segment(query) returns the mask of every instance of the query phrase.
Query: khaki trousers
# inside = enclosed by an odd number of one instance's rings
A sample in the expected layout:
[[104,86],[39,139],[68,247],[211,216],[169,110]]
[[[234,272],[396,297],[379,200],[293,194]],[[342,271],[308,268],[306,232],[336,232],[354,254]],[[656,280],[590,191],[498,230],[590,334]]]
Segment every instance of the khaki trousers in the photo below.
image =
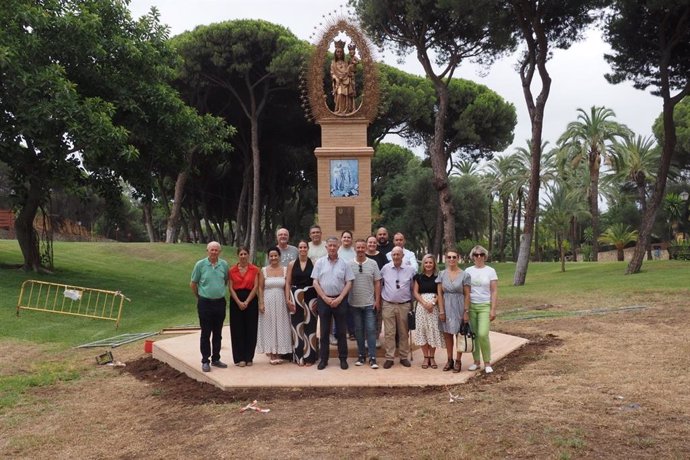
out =
[[407,315],[411,308],[411,302],[400,304],[391,303],[384,300],[382,309],[384,329],[384,338],[385,356],[386,360],[393,360],[396,348],[396,332],[397,330],[399,342],[398,344],[400,359],[409,359],[409,343],[408,336]]

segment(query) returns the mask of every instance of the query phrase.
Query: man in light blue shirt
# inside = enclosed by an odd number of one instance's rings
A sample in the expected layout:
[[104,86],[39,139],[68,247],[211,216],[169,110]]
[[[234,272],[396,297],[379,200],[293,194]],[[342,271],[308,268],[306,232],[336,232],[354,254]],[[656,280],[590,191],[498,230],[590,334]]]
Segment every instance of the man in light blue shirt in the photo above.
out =
[[347,356],[348,352],[347,347],[346,331],[347,297],[352,285],[354,276],[350,267],[343,259],[338,257],[339,240],[335,237],[329,237],[326,242],[327,256],[318,259],[312,272],[313,285],[317,294],[317,304],[320,323],[320,361],[317,368],[321,370],[327,366],[329,355],[329,333],[332,319],[335,319],[337,333],[338,351],[341,369],[348,369]]

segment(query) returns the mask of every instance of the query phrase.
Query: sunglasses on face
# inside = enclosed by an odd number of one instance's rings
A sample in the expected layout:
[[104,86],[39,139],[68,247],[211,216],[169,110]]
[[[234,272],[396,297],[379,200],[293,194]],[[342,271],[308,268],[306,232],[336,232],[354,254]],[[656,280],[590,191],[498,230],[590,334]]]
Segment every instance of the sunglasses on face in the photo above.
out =
[[445,258],[450,259],[456,259],[459,257],[454,255],[450,255]]
[[485,254],[483,253],[472,253],[473,257],[485,257]]

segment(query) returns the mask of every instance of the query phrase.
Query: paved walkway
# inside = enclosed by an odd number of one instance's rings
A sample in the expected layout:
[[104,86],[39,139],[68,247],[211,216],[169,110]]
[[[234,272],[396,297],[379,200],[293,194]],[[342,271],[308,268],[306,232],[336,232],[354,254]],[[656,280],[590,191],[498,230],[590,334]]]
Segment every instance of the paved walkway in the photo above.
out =
[[[288,362],[280,365],[270,365],[268,358],[264,355],[256,355],[253,366],[241,368],[233,365],[229,336],[229,327],[224,327],[221,359],[230,365],[226,370],[213,367],[211,372],[203,373],[201,369],[199,346],[199,332],[158,340],[153,345],[153,357],[168,364],[172,367],[199,381],[210,383],[224,390],[243,387],[383,387],[444,385],[465,383],[475,372],[465,370],[472,362],[471,354],[464,353],[462,361],[462,373],[445,372],[441,370],[446,361],[446,349],[437,349],[436,354],[437,369],[421,369],[423,358],[421,349],[414,349],[412,359],[412,367],[406,368],[400,365],[397,357],[394,366],[390,369],[383,369],[382,349],[378,350],[379,369],[370,369],[368,365],[359,367],[354,365],[356,358],[356,346],[354,342],[348,341],[351,356],[348,360],[350,367],[346,370],[340,370],[338,358],[331,357],[327,368],[320,371],[314,366],[304,368]],[[496,362],[527,343],[526,339],[499,333],[490,332],[493,362]]]

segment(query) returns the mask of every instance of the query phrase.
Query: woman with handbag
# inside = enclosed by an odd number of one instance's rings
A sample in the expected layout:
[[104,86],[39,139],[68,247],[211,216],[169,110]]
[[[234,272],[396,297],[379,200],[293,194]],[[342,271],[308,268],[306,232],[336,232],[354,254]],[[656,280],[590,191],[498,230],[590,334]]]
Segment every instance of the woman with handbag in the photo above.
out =
[[413,295],[417,302],[415,310],[415,320],[414,341],[416,345],[420,346],[424,355],[424,360],[421,367],[425,369],[429,368],[438,369],[435,360],[435,349],[444,345],[439,328],[439,312],[438,299],[443,295],[441,285],[436,283],[437,269],[434,256],[427,254],[422,259],[422,272],[414,276]]
[[491,350],[489,336],[490,323],[496,318],[497,294],[497,284],[498,278],[495,270],[485,264],[488,252],[483,246],[476,245],[471,252],[471,257],[474,262],[473,266],[469,267],[466,271],[471,277],[470,303],[466,305],[463,317],[465,321],[469,321],[472,329],[476,335],[476,342],[473,352],[474,363],[467,369],[473,371],[479,369],[481,357],[484,362],[486,374],[494,372],[491,365]]
[[463,318],[463,314],[470,301],[470,276],[458,266],[459,254],[455,249],[448,249],[445,254],[446,264],[446,269],[440,272],[436,280],[441,287],[443,296],[439,296],[439,328],[443,334],[448,360],[442,371],[452,370],[455,374],[461,372],[461,357],[462,353],[459,348],[453,360],[454,336],[459,332]]

